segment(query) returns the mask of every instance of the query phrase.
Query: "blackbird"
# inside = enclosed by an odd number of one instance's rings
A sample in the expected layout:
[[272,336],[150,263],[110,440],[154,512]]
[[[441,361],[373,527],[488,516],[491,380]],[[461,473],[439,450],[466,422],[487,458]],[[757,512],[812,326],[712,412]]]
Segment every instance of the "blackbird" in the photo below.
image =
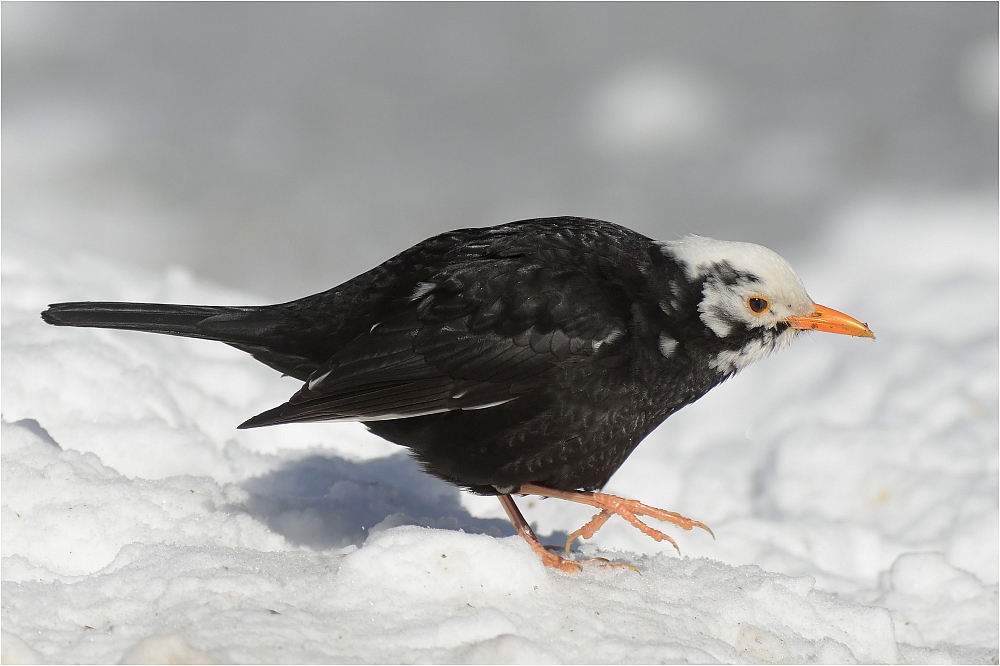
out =
[[[598,492],[642,440],[669,416],[743,368],[791,342],[801,331],[811,330],[875,338],[866,324],[812,301],[792,267],[773,251],[758,245],[691,236],[661,243],[613,223],[587,218],[557,217],[453,231],[427,239],[371,270],[325,292],[282,304],[253,307],[90,302],[52,304],[41,316],[49,324],[135,330],[222,341],[305,383],[286,403],[246,420],[239,428],[312,421],[361,421],[375,434],[408,448],[427,472],[475,493],[498,496],[516,529],[548,566],[571,572],[581,566],[570,558],[569,546],[576,537],[590,538],[612,515],[619,515],[656,540],[675,541],[638,519],[647,516],[688,529],[706,526],[672,512]],[[512,493],[557,497],[594,506],[600,513],[566,540],[566,559],[543,548],[511,499]]]

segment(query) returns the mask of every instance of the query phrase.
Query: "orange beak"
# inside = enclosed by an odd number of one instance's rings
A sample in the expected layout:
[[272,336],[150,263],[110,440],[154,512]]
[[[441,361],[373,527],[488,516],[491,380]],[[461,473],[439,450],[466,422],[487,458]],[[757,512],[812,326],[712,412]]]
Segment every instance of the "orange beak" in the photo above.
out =
[[867,325],[843,313],[814,303],[815,312],[806,316],[788,317],[784,321],[788,323],[795,329],[820,331],[876,339],[874,334]]

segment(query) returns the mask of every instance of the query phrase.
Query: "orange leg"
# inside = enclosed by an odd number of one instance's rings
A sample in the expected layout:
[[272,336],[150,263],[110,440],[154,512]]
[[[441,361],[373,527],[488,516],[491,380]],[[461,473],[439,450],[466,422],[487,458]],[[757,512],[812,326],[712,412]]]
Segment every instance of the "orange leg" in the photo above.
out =
[[517,507],[512,497],[508,494],[497,496],[517,532],[541,558],[544,565],[558,569],[565,572],[573,572],[581,570],[582,566],[578,563],[561,557],[545,549],[539,541]]
[[591,538],[607,521],[611,516],[617,514],[641,531],[658,542],[665,540],[672,544],[679,554],[680,550],[674,539],[639,520],[638,516],[646,516],[670,523],[687,530],[697,527],[704,529],[714,536],[711,530],[701,522],[689,519],[677,513],[645,505],[637,501],[606,494],[594,492],[555,490],[532,484],[524,484],[517,493],[559,498],[588,505],[600,509],[599,513],[581,528],[568,536],[566,544],[566,552],[568,556],[571,544],[578,537]]

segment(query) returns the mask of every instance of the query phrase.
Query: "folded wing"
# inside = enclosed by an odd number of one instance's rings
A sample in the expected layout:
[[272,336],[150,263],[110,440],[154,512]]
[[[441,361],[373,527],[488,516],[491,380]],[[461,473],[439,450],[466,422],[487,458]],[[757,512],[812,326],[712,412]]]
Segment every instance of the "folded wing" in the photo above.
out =
[[487,409],[520,398],[545,383],[559,365],[569,363],[586,363],[613,356],[627,338],[628,298],[612,284],[571,268],[553,269],[508,259],[485,262],[471,261],[438,273],[430,280],[413,285],[413,298],[336,352],[287,403],[248,420],[240,428],[304,421],[366,421],[406,418],[455,410]]

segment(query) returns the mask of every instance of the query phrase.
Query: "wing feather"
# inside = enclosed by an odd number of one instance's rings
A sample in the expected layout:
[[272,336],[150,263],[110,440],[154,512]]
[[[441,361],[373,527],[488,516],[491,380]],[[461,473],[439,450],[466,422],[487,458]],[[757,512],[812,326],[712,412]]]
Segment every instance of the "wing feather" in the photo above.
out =
[[343,346],[310,376],[306,384],[287,403],[247,421],[241,428],[299,421],[338,420],[369,421],[412,417],[462,409],[489,409],[513,400],[543,385],[556,367],[572,358],[614,355],[613,341],[620,341],[629,315],[629,302],[613,285],[569,267],[560,272],[527,263],[522,259],[452,269],[412,287],[413,296],[363,334]]

